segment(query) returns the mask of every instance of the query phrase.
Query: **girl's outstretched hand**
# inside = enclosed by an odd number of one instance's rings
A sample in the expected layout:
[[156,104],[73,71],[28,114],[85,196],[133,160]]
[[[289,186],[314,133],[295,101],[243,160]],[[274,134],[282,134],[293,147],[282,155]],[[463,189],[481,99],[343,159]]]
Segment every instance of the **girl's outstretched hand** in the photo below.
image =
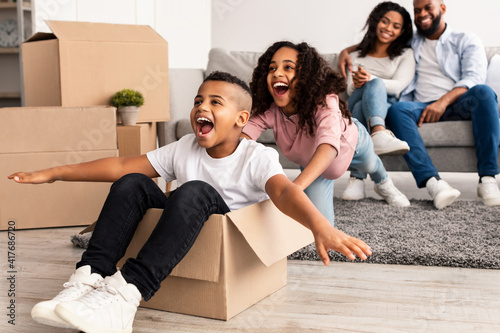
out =
[[17,172],[13,174],[8,176],[8,179],[11,179],[19,183],[39,184],[46,183],[52,183],[56,180],[50,176],[48,172],[41,170],[42,171],[28,172]]
[[325,265],[329,264],[330,260],[327,251],[331,249],[343,254],[351,260],[355,260],[357,256],[363,260],[366,260],[368,256],[372,254],[370,247],[365,243],[359,239],[348,235],[330,225],[325,225],[319,230],[313,232],[315,240],[316,249],[319,256]]

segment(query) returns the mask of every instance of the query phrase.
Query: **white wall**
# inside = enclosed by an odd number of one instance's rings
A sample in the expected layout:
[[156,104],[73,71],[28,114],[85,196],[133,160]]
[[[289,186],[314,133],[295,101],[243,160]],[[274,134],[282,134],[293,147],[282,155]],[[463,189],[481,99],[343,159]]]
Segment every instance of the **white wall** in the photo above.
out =
[[169,66],[175,68],[205,68],[211,44],[211,0],[35,0],[36,31],[51,32],[43,20],[58,20],[149,25],[157,31],[169,43]]
[[[311,1],[297,0],[212,0],[212,47],[223,47],[230,50],[263,51],[273,42],[284,39],[296,42],[306,41],[317,48],[322,53],[338,52],[345,47],[360,41],[363,35],[361,31],[368,15],[375,5],[382,1],[366,0],[315,0]],[[485,46],[500,46],[500,25],[499,21],[500,5],[500,0],[445,0],[448,9],[444,19],[457,30],[473,31],[481,38]],[[410,13],[413,19],[413,0],[392,0],[404,6]]]
[[[36,31],[49,31],[43,20],[48,19],[132,24],[146,24],[151,26],[168,41],[170,68],[206,68],[210,47],[223,47],[230,50],[264,51],[269,45],[278,40],[307,41],[323,53],[337,52],[343,48],[359,41],[363,35],[362,28],[368,14],[379,0],[182,0],[35,0]],[[448,8],[445,18],[455,29],[472,31],[479,35],[485,46],[500,46],[500,24],[498,18],[500,11],[500,0],[444,0]],[[413,17],[412,0],[394,0],[407,8]]]

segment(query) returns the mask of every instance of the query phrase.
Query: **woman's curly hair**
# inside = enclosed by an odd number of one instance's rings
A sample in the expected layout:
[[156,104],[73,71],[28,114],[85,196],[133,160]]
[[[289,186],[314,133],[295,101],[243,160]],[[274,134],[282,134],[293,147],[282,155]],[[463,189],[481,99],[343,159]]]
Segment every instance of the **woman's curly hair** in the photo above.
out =
[[401,35],[390,44],[387,50],[390,60],[402,54],[405,49],[409,47],[413,34],[412,23],[410,15],[406,9],[398,4],[388,1],[377,4],[368,17],[364,29],[367,28],[367,31],[357,48],[360,52],[360,56],[364,57],[370,53],[370,52],[375,50],[377,38],[376,32],[378,24],[385,14],[390,11],[394,11],[399,13],[402,16],[403,20]]
[[[298,125],[312,137],[316,126],[314,115],[319,107],[326,107],[326,96],[330,94],[339,94],[347,89],[345,79],[330,66],[326,62],[315,49],[304,42],[299,44],[295,44],[287,41],[281,41],[275,43],[267,49],[265,53],[259,58],[258,63],[253,73],[250,88],[252,92],[253,102],[253,108],[252,113],[255,115],[263,114],[270,106],[273,101],[273,98],[268,89],[267,80],[271,59],[277,50],[283,47],[292,48],[298,52],[298,57],[296,70],[296,74],[292,81],[296,81],[295,89],[292,95],[292,102],[298,112]],[[339,97],[339,106],[343,116],[351,121],[351,114],[347,107],[347,103]]]

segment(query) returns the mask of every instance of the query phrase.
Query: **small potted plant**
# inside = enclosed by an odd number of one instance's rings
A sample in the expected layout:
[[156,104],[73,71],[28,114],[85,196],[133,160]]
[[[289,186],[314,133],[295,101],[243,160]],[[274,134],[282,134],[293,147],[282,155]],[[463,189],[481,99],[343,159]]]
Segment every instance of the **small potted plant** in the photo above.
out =
[[123,125],[135,125],[139,111],[139,107],[144,104],[144,98],[142,94],[138,91],[130,89],[124,89],[117,92],[112,96],[111,100],[111,104],[117,108],[118,115],[120,116]]

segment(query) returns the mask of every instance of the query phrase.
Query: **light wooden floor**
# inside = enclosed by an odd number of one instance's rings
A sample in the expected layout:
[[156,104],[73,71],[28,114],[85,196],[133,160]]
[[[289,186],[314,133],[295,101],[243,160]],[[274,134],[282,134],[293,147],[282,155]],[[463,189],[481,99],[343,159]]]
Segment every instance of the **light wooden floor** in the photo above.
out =
[[[289,280],[287,286],[227,322],[140,308],[134,324],[134,332],[300,332],[306,330],[314,332],[500,332],[500,271],[448,268],[342,263],[333,263],[327,268],[315,262],[289,261]],[[81,227],[16,231],[16,327],[7,324],[8,282],[5,277],[1,278],[0,302],[1,306],[0,332],[73,332],[38,324],[31,319],[30,310],[36,302],[51,298],[58,293],[73,270],[83,250],[73,247],[69,240]],[[7,275],[7,232],[0,232],[1,245],[0,254],[3,277]]]

